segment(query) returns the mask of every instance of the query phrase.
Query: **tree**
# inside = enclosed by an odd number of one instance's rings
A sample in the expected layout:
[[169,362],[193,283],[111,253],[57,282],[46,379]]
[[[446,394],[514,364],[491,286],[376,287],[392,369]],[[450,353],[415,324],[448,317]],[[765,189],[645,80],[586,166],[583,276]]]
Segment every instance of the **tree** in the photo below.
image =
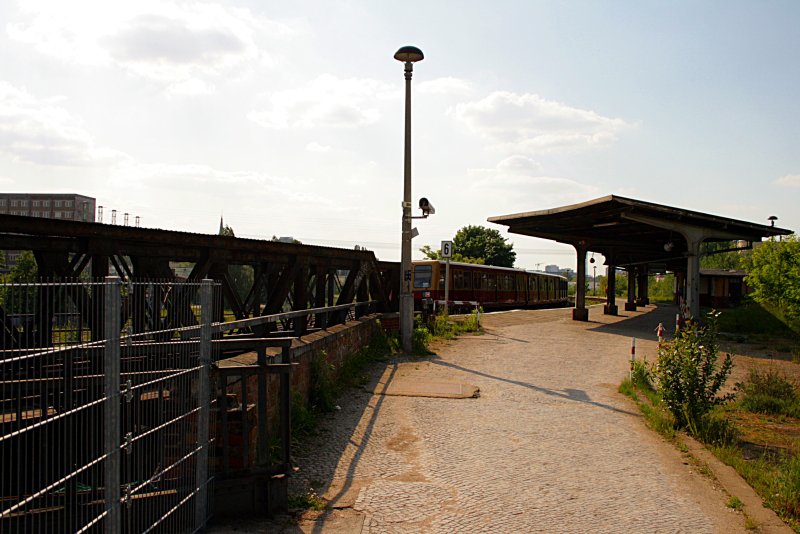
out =
[[[455,262],[479,264],[484,264],[483,258],[475,258],[467,257],[455,251],[452,256],[451,260]],[[430,245],[426,245],[419,249],[428,258],[434,260],[441,260],[445,259],[441,256],[441,251],[432,249]]]
[[498,231],[481,226],[468,225],[458,230],[453,240],[453,254],[459,254],[463,258],[482,259],[484,264],[507,267],[513,267],[516,255],[513,249],[513,244],[507,243],[507,239],[502,237]]
[[[615,297],[627,296],[627,287],[628,282],[627,275],[617,272],[615,275]],[[597,280],[597,291],[599,295],[607,296],[608,279],[607,276],[598,275]]]
[[38,266],[33,253],[27,250],[21,252],[17,259],[16,263],[9,273],[8,282],[11,283],[32,283],[37,281],[38,273]]
[[800,240],[797,235],[793,234],[780,241],[768,241],[755,248],[747,258],[745,264],[748,274],[745,281],[753,288],[753,298],[759,302],[769,304],[779,308],[790,321],[800,321]]
[[[232,280],[233,287],[240,299],[244,300],[247,296],[254,283],[254,270],[252,266],[248,265],[229,265],[228,272]],[[224,225],[220,230],[220,235],[232,237],[236,237],[234,231],[229,225]]]
[[[3,305],[7,313],[32,313],[36,294],[36,287],[25,285],[9,285],[4,288],[3,295]],[[38,266],[34,254],[30,251],[22,251],[18,257],[16,263],[6,278],[6,283],[11,284],[30,284],[38,281]]]
[[703,254],[700,260],[700,265],[702,269],[716,269],[737,270],[743,268],[744,259],[747,251],[715,252],[718,251],[736,248],[736,241],[724,241],[722,242],[707,242],[703,244]]

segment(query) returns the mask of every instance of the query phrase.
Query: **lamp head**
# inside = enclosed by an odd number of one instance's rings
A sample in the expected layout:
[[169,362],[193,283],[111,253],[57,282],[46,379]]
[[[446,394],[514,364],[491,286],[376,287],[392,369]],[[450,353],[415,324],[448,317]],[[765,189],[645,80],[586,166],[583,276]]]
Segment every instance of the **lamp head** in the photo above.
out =
[[394,58],[399,61],[407,63],[412,63],[420,61],[425,58],[422,52],[419,48],[412,46],[403,46],[394,54]]

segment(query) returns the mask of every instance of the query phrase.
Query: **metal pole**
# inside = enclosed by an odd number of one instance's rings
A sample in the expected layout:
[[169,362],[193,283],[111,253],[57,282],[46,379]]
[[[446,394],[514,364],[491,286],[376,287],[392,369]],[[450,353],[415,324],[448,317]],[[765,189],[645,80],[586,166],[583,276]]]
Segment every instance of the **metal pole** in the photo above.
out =
[[411,262],[411,164],[411,83],[413,68],[413,63],[408,61],[405,64],[405,129],[404,152],[404,193],[402,207],[401,269],[402,273],[401,290],[399,305],[400,317],[400,328],[401,344],[404,351],[410,353],[412,349],[413,305]]
[[446,261],[445,285],[445,297],[444,295],[445,303],[445,314],[449,314],[448,300],[449,302],[449,282],[450,276],[449,278],[450,266],[450,258],[447,258]]
[[203,279],[200,290],[201,322],[199,355],[198,400],[197,440],[196,485],[195,529],[201,529],[205,524],[207,515],[208,461],[210,382],[211,350],[211,324],[213,316],[213,279]]
[[104,317],[105,348],[104,353],[104,378],[106,403],[104,417],[104,441],[106,457],[104,464],[104,492],[106,516],[104,523],[104,531],[108,534],[121,533],[120,492],[120,479],[121,469],[119,456],[121,441],[120,400],[120,344],[121,290],[120,277],[108,276],[105,280]]

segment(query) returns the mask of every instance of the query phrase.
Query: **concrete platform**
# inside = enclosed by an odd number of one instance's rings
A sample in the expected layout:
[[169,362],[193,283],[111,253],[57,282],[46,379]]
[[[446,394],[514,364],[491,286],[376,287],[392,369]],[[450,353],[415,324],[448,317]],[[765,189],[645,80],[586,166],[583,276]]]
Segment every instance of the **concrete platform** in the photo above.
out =
[[392,381],[388,384],[380,384],[374,389],[373,393],[378,395],[397,396],[443,398],[456,399],[477,398],[480,392],[480,388],[474,385],[463,383],[426,380],[421,380],[413,378],[400,378]]

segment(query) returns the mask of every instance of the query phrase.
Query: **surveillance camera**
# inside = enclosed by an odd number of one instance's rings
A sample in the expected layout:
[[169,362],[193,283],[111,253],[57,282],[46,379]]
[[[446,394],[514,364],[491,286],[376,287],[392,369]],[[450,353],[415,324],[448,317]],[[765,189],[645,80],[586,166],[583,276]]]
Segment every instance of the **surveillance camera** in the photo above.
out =
[[435,214],[435,210],[434,206],[430,203],[428,199],[422,196],[419,201],[419,208],[423,211],[423,216],[427,216],[433,214]]

